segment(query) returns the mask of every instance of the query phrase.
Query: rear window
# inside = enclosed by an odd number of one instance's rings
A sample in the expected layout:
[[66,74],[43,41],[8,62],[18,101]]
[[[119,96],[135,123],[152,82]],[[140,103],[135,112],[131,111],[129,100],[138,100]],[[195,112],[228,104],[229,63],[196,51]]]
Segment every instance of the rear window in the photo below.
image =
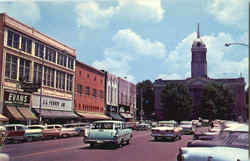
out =
[[113,129],[113,123],[94,123],[92,127],[92,129]]
[[15,127],[13,126],[9,126],[11,127],[6,127],[6,130],[9,131],[14,131],[15,129]]

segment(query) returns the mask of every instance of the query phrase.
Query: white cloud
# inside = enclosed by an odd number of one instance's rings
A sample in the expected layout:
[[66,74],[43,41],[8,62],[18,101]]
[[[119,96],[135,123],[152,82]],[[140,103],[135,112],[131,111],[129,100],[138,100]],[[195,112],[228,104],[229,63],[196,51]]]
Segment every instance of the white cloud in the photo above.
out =
[[75,11],[77,14],[77,23],[79,27],[81,26],[85,26],[91,28],[91,29],[95,29],[100,27],[104,27],[109,24],[109,20],[112,16],[114,12],[114,8],[112,7],[111,7],[107,9],[101,9],[98,3],[97,3],[93,1],[89,1],[91,2],[87,2],[81,3],[76,5]]
[[33,1],[32,0],[28,1],[24,0],[17,0],[19,1],[7,2],[0,2],[0,12],[5,12],[6,14],[27,24],[35,25],[40,19],[40,9],[38,5]]
[[[228,78],[233,77],[231,78],[239,77],[241,72],[247,83],[248,77],[248,49],[244,47],[239,48],[239,46],[224,47],[226,42],[236,42],[234,37],[233,39],[230,34],[221,32],[216,35],[207,35],[200,37],[206,45],[207,49],[207,58],[208,76],[212,78]],[[166,61],[167,69],[169,68],[168,75],[176,75],[187,76],[187,73],[191,71],[191,48],[193,41],[196,37],[196,33],[192,33],[185,38],[179,43],[175,49],[168,54]],[[240,38],[245,37],[245,32]]]
[[134,23],[135,22],[145,22],[149,21],[154,22],[158,22],[162,20],[163,19],[164,11],[161,5],[161,0],[153,0],[155,1],[147,0],[116,0],[117,4],[116,6],[110,6],[105,8],[101,8],[99,4],[102,1],[95,0],[97,1],[92,0],[94,1],[77,3],[76,8],[75,6],[75,11],[77,15],[77,22],[78,26],[85,26],[92,29],[102,28],[107,26],[110,22],[113,17],[119,17],[119,19],[127,19]]
[[245,20],[248,18],[248,4],[249,0],[212,0],[208,2],[207,3],[207,11],[214,16],[215,16],[216,20],[224,24],[235,25],[242,29],[248,29],[248,21]]
[[165,58],[165,47],[162,43],[157,41],[153,41],[149,39],[144,39],[139,35],[129,29],[123,29],[125,30],[120,30],[114,35],[112,39],[113,45],[111,48],[106,48],[104,52],[104,57],[105,59],[100,61],[96,60],[92,65],[99,69],[104,69],[116,74],[121,77],[127,76],[128,79],[132,79],[133,83],[135,80],[134,76],[130,75],[131,69],[131,62],[138,60],[142,57],[148,57],[156,59],[160,59]]

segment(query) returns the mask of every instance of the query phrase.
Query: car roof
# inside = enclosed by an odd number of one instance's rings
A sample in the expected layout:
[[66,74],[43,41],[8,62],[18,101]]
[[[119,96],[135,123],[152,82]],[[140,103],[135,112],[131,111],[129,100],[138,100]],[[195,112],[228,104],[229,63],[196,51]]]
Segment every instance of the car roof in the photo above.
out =
[[168,120],[170,121],[160,121],[157,123],[177,123],[177,122],[173,120]]
[[21,126],[26,127],[26,125],[20,124],[7,124],[3,126],[7,127],[16,126]]
[[28,127],[36,127],[34,126],[42,127],[46,127],[43,125],[38,124],[36,125],[28,125]]
[[95,121],[92,123],[123,123],[123,121],[111,120],[104,120],[100,121]]

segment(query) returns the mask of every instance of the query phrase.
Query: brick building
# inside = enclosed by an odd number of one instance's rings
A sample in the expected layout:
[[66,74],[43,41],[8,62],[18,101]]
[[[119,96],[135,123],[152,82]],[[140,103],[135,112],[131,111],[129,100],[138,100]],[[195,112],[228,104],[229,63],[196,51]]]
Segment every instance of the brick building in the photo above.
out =
[[[75,59],[76,55],[75,50],[60,42],[10,17],[3,12],[0,16],[0,81],[1,85],[0,92],[0,112],[9,117],[11,123],[19,122],[26,123],[29,121],[38,121],[39,117],[41,116],[43,122],[54,123],[59,122],[61,123],[70,121],[78,117],[73,112],[73,103]],[[28,93],[20,89],[19,82],[21,78],[28,82],[38,83],[39,81],[42,85],[42,89],[34,93]]]
[[104,90],[105,84],[105,73],[94,68],[77,60],[76,62],[75,77],[75,82],[76,88],[74,96],[74,109],[77,114],[82,117],[82,119],[86,121],[90,121],[102,119],[110,119],[109,117],[104,114],[104,104],[105,88]]

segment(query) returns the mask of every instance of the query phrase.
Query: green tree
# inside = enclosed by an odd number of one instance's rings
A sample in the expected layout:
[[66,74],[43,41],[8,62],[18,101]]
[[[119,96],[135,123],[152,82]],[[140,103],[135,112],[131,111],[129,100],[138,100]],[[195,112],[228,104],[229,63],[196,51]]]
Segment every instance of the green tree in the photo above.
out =
[[201,98],[201,103],[200,107],[199,112],[200,117],[212,120],[217,119],[232,119],[233,117],[233,109],[232,109],[234,102],[231,90],[222,85],[222,84],[211,83],[205,86],[204,86]]
[[191,119],[192,115],[192,98],[187,87],[181,84],[177,84],[171,83],[172,84],[167,84],[163,90],[160,95],[161,105],[163,108],[164,116],[166,119],[167,120],[177,120],[175,121],[187,120]]
[[[140,114],[141,102],[141,98],[143,103],[142,105],[144,113],[144,118],[148,119],[152,119],[152,115],[154,111],[154,96],[153,83],[149,80],[144,80],[144,81],[137,83],[136,88],[137,86],[137,94],[138,92],[137,99],[137,107],[139,107],[139,111],[138,111]],[[142,89],[142,93],[141,92]],[[142,94],[142,96],[140,95]]]

